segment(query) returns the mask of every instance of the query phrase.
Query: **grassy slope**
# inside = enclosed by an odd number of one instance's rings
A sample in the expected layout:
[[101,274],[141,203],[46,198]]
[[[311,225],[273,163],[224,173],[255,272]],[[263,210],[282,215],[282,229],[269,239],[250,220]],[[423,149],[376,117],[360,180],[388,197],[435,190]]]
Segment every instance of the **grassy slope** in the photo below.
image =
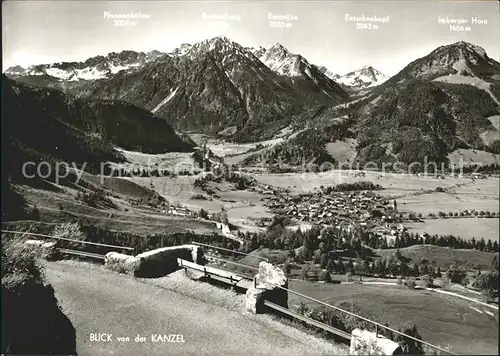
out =
[[[36,205],[40,211],[40,219],[45,222],[74,220],[78,218],[84,218],[105,229],[134,233],[140,235],[159,233],[169,233],[184,232],[192,230],[202,233],[210,233],[215,231],[215,227],[211,224],[193,218],[182,218],[170,216],[148,207],[128,204],[128,199],[137,199],[145,196],[149,196],[153,193],[146,188],[126,180],[122,181],[117,178],[105,179],[104,190],[112,195],[112,199],[119,209],[100,209],[89,206],[76,199],[77,189],[59,186],[60,191],[53,191],[25,186],[20,186],[21,193],[26,199],[28,206]],[[100,181],[100,177],[87,175],[85,179],[93,180],[95,184]],[[64,212],[59,211],[61,205]]]
[[[461,299],[425,291],[411,290],[401,287],[351,284],[353,285],[337,285],[312,283],[303,281],[291,280],[289,288],[335,305],[346,307],[346,303],[353,302],[362,310],[361,315],[370,315],[379,321],[388,322],[389,326],[398,328],[408,322],[412,322],[416,324],[424,340],[437,345],[445,346],[449,344],[453,345],[451,351],[459,353],[498,354],[497,334],[498,330],[498,315],[496,319],[484,313],[480,314],[469,307],[470,303]],[[300,297],[289,294],[289,305],[299,304],[302,300],[311,308],[315,308],[318,304],[309,304]]]
[[[449,266],[455,263],[460,266],[468,267],[481,266],[490,266],[493,259],[494,253],[484,252],[466,249],[452,249],[444,247],[428,245],[417,245],[399,249],[402,256],[412,259],[410,261],[419,263],[424,259],[434,263],[442,268]],[[378,255],[385,259],[395,255],[397,249],[378,249],[373,251]]]
[[426,220],[425,223],[418,223],[406,224],[409,228],[409,232],[426,232],[431,235],[438,234],[450,234],[455,236],[459,236],[465,239],[470,239],[473,237],[477,240],[483,237],[486,241],[490,239],[494,241],[499,239],[498,234],[500,230],[499,227],[500,222],[498,218],[454,218],[452,219],[435,219]]

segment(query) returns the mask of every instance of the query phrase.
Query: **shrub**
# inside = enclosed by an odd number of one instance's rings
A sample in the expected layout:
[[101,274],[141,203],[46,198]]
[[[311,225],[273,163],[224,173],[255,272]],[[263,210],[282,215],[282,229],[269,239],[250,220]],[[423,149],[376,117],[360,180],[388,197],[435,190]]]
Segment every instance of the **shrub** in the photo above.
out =
[[351,272],[347,272],[345,275],[345,279],[347,282],[351,282],[352,280],[352,274]]
[[324,281],[326,283],[331,283],[332,281],[332,279],[330,273],[326,270],[322,270],[320,274],[320,281]]
[[307,280],[307,272],[311,271],[310,270],[310,266],[308,265],[303,265],[301,269],[301,279],[303,280]]
[[414,288],[415,290],[416,283],[414,278],[412,277],[408,277],[410,278],[405,279],[405,283],[404,283],[408,288],[413,290]]
[[493,298],[498,297],[499,292],[499,278],[498,271],[487,271],[489,272],[484,272],[480,274],[474,283],[475,287],[481,290],[482,294],[487,298]]
[[286,276],[289,276],[291,272],[291,265],[287,262],[285,262],[283,266],[283,271],[285,272]]
[[[424,355],[422,344],[418,342],[396,333],[395,340],[401,347],[403,354],[410,355]],[[419,333],[416,325],[412,324],[402,328],[398,330],[403,333],[416,338],[422,340],[422,338]]]
[[403,281],[401,276],[398,276],[397,279],[397,284],[399,285],[403,285]]
[[425,275],[421,277],[422,285],[422,287],[427,288],[432,287],[433,285],[433,281],[432,277],[428,275]]
[[442,286],[443,290],[449,290],[450,288],[451,283],[449,279],[445,276],[442,281]]
[[2,286],[4,286],[5,281],[9,280],[8,284],[13,283],[17,285],[21,285],[30,280],[41,284],[44,280],[43,271],[37,263],[36,254],[33,249],[25,245],[24,242],[28,239],[22,237],[9,241],[2,241],[1,248],[1,270]]
[[[80,225],[77,223],[63,223],[63,224],[56,226],[52,234],[54,237],[74,240],[85,241],[87,236],[80,230]],[[81,248],[83,244],[75,242],[67,242],[63,240],[62,244],[70,248]]]
[[40,220],[40,214],[39,210],[36,205],[34,205],[31,211],[30,216],[32,220]]
[[462,283],[464,279],[466,276],[466,271],[463,270],[454,266],[450,266],[450,267],[446,272],[445,274],[448,280],[452,283]]
[[203,219],[207,219],[208,217],[208,212],[206,210],[202,209],[200,209],[199,213],[199,217]]

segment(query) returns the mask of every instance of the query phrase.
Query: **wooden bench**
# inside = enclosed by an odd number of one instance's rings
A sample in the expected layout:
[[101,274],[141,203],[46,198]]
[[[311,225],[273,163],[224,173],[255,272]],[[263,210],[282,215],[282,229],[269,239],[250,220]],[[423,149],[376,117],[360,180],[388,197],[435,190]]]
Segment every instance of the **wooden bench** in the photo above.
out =
[[209,266],[204,266],[185,260],[178,258],[177,261],[178,265],[186,270],[189,269],[204,273],[204,276],[217,279],[222,278],[224,281],[229,280],[229,283],[234,286],[245,278],[234,273],[224,270]]

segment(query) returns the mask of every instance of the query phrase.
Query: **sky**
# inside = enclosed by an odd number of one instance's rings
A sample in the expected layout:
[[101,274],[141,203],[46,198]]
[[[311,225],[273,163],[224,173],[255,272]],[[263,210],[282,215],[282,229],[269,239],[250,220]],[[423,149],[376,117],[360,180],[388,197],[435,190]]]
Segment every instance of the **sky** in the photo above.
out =
[[[125,50],[148,51],[153,49],[168,52],[185,43],[192,43],[213,37],[223,35],[244,46],[262,46],[267,48],[278,42],[294,53],[302,54],[310,63],[325,66],[333,72],[343,74],[370,65],[388,75],[394,75],[411,61],[424,56],[439,46],[461,41],[471,42],[484,48],[490,57],[500,61],[500,6],[498,1],[433,1],[429,0],[351,1],[160,1],[32,1],[9,0],[2,2],[2,47],[3,71],[13,65],[27,65],[67,61],[81,61],[96,55]],[[351,16],[380,17],[389,16],[388,23],[377,23],[378,29],[356,29],[356,22],[345,21],[346,14]],[[129,26],[120,26],[111,19],[104,18],[105,11],[115,15],[136,12],[151,16],[143,19],[129,20]],[[448,24],[438,24],[438,17],[469,20],[462,31],[451,31]],[[284,21],[284,28],[270,27],[269,13],[276,15],[290,15],[298,18]],[[202,13],[235,16],[232,20],[203,19]],[[487,21],[487,24],[470,24],[473,17]]]

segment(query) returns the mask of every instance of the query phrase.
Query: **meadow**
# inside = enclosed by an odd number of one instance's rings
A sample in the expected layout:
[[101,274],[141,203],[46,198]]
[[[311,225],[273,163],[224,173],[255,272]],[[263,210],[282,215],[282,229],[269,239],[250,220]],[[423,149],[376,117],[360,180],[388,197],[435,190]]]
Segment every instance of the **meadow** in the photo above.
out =
[[[492,316],[484,312],[481,306],[459,298],[424,290],[411,290],[403,286],[350,284],[324,284],[299,280],[289,280],[289,288],[317,299],[344,308],[355,307],[362,315],[383,323],[387,322],[389,326],[397,329],[406,325],[413,323],[417,326],[423,340],[444,347],[452,345],[450,351],[462,354],[498,354],[498,311]],[[289,306],[296,305],[302,302],[312,310],[319,304],[289,293]],[[481,312],[471,309],[472,306]]]

